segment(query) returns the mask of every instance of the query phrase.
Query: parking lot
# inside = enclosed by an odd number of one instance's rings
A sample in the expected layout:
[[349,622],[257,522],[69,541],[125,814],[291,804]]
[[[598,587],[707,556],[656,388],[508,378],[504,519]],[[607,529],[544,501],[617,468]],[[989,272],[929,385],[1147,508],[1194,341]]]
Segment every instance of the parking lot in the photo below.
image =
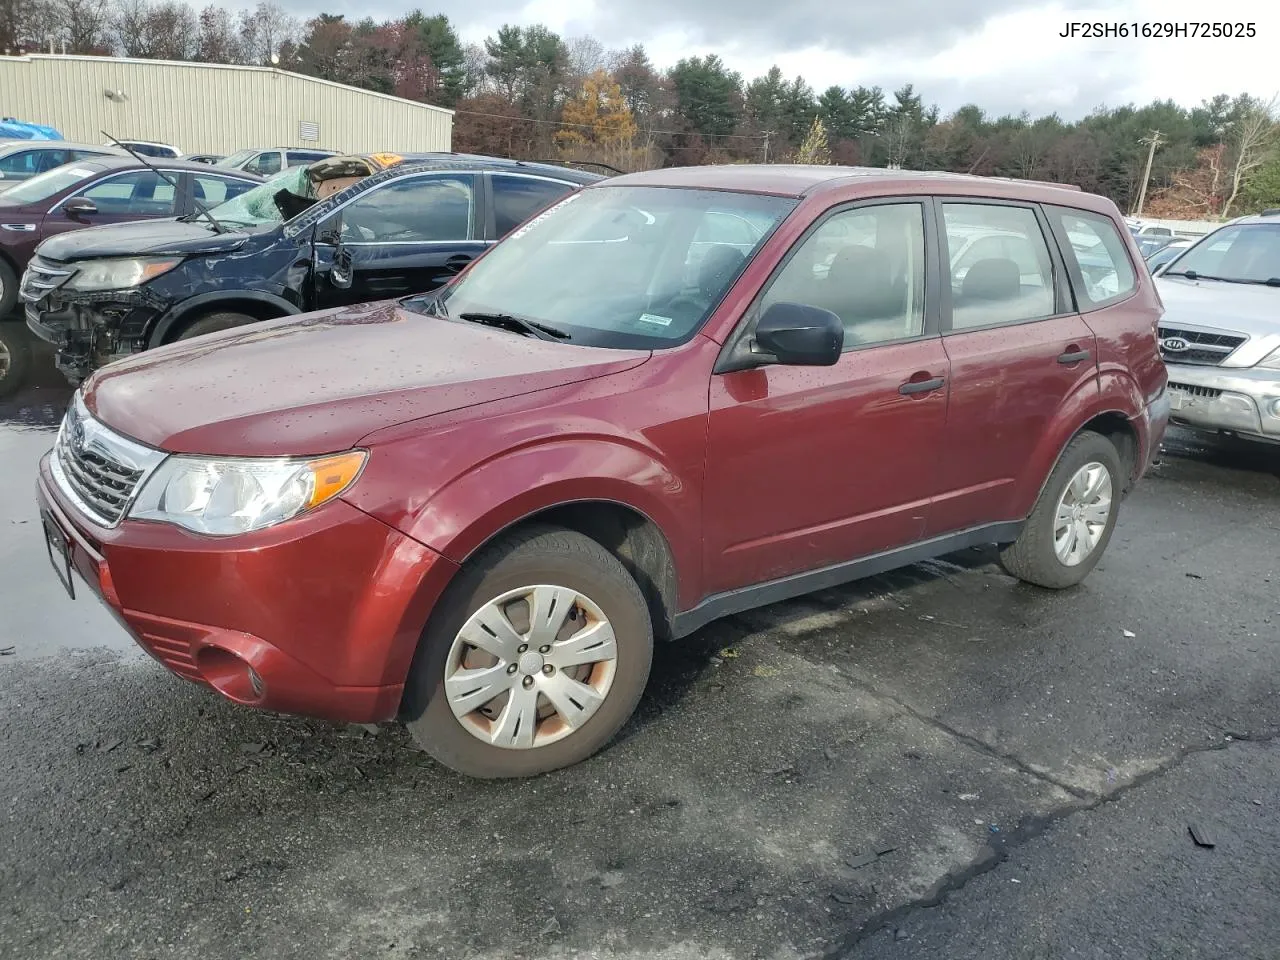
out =
[[[1053,594],[1016,583],[981,549],[715,623],[659,655],[643,707],[615,744],[587,763],[532,781],[481,783],[454,776],[425,757],[399,728],[348,728],[234,708],[145,658],[87,590],[70,602],[47,563],[32,493],[35,462],[50,444],[69,392],[35,343],[25,386],[0,406],[0,820],[0,957],[555,958],[1042,957],[1273,957],[1280,938],[1280,747],[1275,746],[1280,660],[1280,453],[1171,433],[1160,463],[1124,505],[1116,534],[1100,566],[1079,590]],[[27,336],[17,320],[4,321],[7,335]],[[1197,846],[1192,823],[1215,844]]]

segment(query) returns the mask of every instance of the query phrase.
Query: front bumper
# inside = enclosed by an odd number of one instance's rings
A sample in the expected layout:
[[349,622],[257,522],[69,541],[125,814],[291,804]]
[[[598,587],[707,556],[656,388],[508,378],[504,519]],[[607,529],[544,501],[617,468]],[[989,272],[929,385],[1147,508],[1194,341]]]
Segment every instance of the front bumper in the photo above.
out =
[[1258,439],[1280,442],[1280,371],[1255,368],[1235,368],[1167,363],[1172,422],[1199,429],[1229,432]]
[[380,722],[397,716],[408,670],[429,613],[455,568],[448,560],[339,499],[285,524],[235,538],[204,538],[165,524],[127,520],[114,528],[102,528],[86,520],[60,490],[50,471],[48,455],[41,461],[36,492],[40,508],[56,523],[70,546],[72,568],[106,604],[143,649],[178,676],[212,688],[235,702],[277,711],[351,722]]

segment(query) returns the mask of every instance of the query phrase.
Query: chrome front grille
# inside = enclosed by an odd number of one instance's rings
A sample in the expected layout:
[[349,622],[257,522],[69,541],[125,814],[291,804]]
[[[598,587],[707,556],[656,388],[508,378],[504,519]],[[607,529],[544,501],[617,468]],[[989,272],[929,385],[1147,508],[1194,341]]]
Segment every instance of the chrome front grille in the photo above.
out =
[[60,286],[75,271],[37,257],[33,257],[23,275],[20,291],[21,298],[30,302],[38,301],[50,291]]
[[1219,365],[1242,344],[1247,340],[1246,336],[1183,329],[1179,328],[1160,326],[1158,332],[1162,357],[1168,362],[1204,365]]
[[116,433],[92,417],[76,392],[63,420],[51,460],[51,471],[59,487],[91,521],[105,527],[113,527],[121,521],[145,479],[165,457],[165,453],[137,443]]

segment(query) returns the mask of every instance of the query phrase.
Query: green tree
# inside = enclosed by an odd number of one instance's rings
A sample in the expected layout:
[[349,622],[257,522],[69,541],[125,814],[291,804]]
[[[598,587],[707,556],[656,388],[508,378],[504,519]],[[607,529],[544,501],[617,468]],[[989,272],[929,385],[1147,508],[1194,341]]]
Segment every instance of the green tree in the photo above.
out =
[[405,27],[416,32],[420,46],[430,60],[432,67],[438,76],[438,87],[429,100],[437,105],[453,107],[467,91],[467,72],[462,44],[448,17],[443,14],[427,16],[420,10],[414,10],[403,19]]
[[808,132],[795,155],[795,162],[801,164],[829,164],[831,160],[827,132],[820,117],[814,116]]
[[677,109],[692,130],[704,135],[721,136],[731,134],[736,126],[741,113],[741,75],[727,69],[718,56],[711,54],[704,58],[696,56],[680,60],[671,70],[669,76],[675,92]]

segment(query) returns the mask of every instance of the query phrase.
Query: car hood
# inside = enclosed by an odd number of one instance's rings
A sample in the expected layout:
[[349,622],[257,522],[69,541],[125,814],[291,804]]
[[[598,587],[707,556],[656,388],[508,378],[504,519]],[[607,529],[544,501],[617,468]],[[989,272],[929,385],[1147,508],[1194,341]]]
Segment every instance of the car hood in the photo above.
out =
[[457,409],[619,372],[644,363],[650,352],[587,347],[537,340],[497,329],[409,312],[391,301],[274,320],[158,348],[101,368],[84,385],[86,406],[107,425],[139,441],[171,452],[250,456],[314,455],[348,449],[375,430]]
[[55,235],[44,241],[36,250],[42,258],[58,261],[72,261],[108,257],[146,256],[172,254],[188,255],[226,252],[242,246],[250,238],[247,233],[232,231],[216,234],[206,221],[184,222],[174,219],[161,219],[95,226]]

